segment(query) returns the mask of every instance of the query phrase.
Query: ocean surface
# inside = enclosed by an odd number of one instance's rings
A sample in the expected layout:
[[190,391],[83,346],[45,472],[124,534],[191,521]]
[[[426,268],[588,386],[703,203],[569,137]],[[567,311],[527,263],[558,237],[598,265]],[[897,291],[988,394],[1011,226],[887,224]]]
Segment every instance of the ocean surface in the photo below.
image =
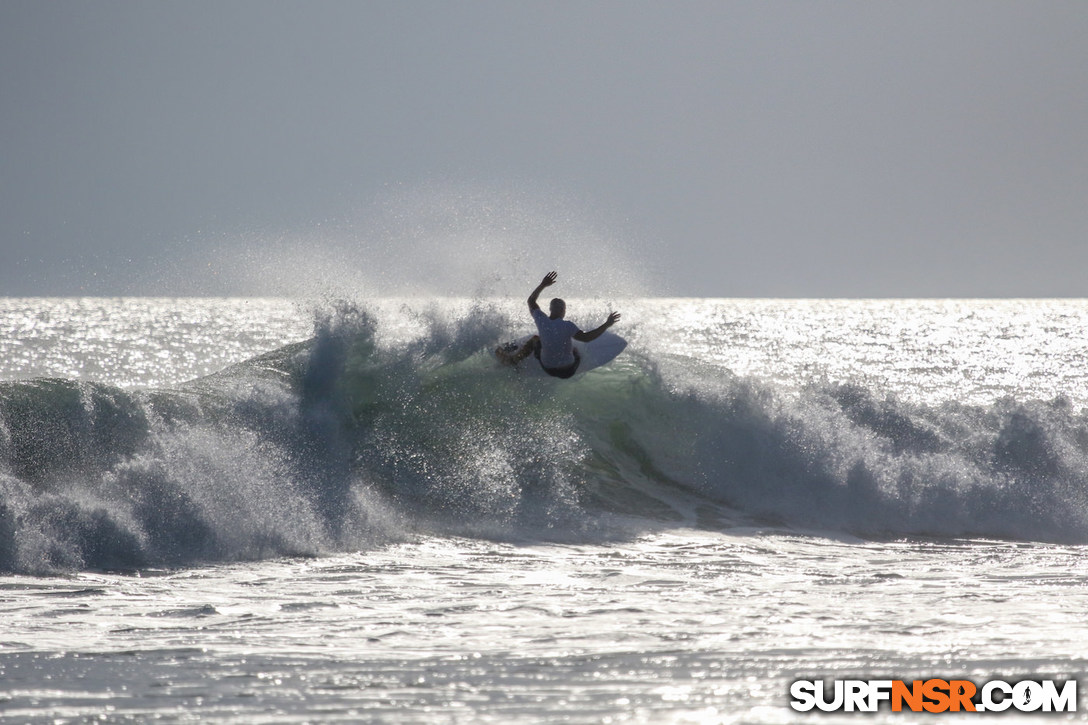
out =
[[[629,347],[613,364],[567,381],[538,378],[495,365],[489,350],[532,329],[522,300],[404,299],[302,302],[278,299],[0,299],[0,720],[15,722],[748,723],[928,720],[906,713],[824,716],[791,710],[789,684],[798,679],[1079,679],[1088,670],[1088,300],[847,301],[664,299],[612,300]],[[572,299],[568,316],[588,329],[605,318],[610,301]]]

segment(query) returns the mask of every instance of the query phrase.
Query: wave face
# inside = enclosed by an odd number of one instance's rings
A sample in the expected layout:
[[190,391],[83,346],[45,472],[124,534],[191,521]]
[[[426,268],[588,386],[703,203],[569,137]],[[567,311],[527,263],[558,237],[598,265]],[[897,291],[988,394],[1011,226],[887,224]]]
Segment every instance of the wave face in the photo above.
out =
[[984,537],[1079,543],[1088,541],[1088,415],[1064,399],[1020,402],[1008,396],[990,404],[902,402],[879,385],[824,383],[788,388],[680,355],[651,353],[637,344],[610,366],[570,381],[530,378],[494,364],[488,351],[521,327],[501,312],[481,307],[459,316],[425,315],[418,322],[424,331],[410,340],[389,342],[369,313],[345,304],[320,318],[311,341],[288,346],[172,389],[132,390],[60,378],[0,383],[0,570],[29,572],[179,566],[356,548],[421,531],[471,536],[560,539],[609,536],[641,526],[775,526],[876,537]]

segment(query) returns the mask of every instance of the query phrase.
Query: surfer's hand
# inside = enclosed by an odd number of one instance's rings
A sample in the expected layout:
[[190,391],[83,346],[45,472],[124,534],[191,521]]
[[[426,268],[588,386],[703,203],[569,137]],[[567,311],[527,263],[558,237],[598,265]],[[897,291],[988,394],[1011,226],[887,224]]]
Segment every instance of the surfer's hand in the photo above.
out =
[[613,325],[619,320],[621,316],[619,312],[611,312],[605,324],[609,327]]
[[546,274],[541,283],[541,287],[546,287],[551,285],[555,283],[557,279],[557,273],[553,271]]

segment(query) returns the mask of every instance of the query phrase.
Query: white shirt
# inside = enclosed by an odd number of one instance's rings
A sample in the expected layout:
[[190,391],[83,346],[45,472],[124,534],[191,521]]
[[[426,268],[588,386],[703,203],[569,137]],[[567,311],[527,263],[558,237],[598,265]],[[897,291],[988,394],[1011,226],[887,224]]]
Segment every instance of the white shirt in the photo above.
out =
[[572,365],[575,361],[572,337],[581,330],[576,324],[564,319],[552,319],[540,309],[534,309],[530,311],[536,324],[541,343],[540,360],[542,366],[546,368],[562,368]]

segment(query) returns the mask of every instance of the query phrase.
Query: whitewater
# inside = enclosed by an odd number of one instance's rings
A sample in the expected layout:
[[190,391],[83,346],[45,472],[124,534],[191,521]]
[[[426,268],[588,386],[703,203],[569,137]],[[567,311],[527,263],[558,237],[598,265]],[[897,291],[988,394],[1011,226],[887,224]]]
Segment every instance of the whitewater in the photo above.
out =
[[848,719],[893,723],[932,718],[884,710],[870,716],[801,714],[790,708],[790,684],[799,679],[1077,679],[1085,687],[1088,593],[1088,300],[884,300],[568,299],[568,317],[588,330],[616,308],[629,347],[614,363],[568,381],[522,375],[496,364],[490,350],[532,330],[523,299],[389,298],[298,302],[290,299],[0,298],[0,719],[12,722],[767,723]]

